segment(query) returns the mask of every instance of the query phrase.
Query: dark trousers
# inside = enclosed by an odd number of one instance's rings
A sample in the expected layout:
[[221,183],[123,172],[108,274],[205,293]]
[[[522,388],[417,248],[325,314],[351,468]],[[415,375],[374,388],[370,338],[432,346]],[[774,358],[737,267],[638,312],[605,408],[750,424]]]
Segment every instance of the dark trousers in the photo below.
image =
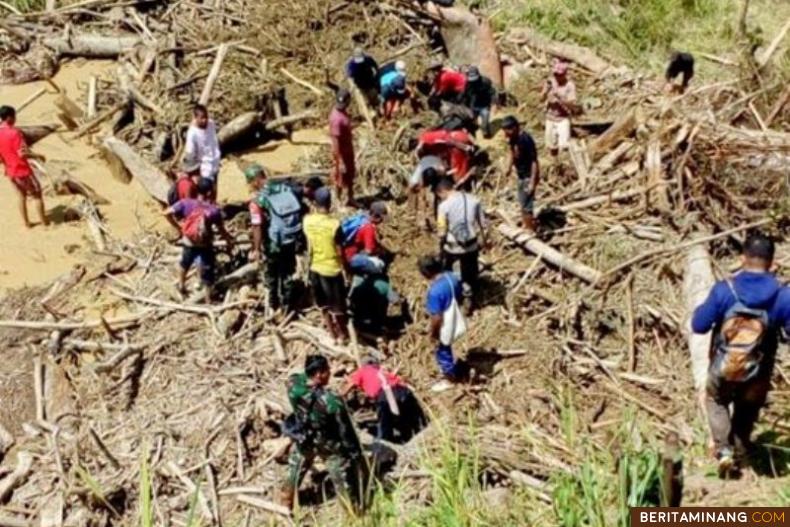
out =
[[409,388],[402,386],[397,386],[392,389],[394,397],[397,403],[400,415],[393,414],[387,401],[386,395],[382,389],[377,401],[378,425],[377,438],[392,442],[403,443],[407,442],[427,425],[427,419],[416,398]]
[[473,294],[477,294],[479,285],[479,249],[461,254],[453,254],[443,251],[443,257],[444,267],[446,271],[452,271],[456,262],[460,262],[461,281],[469,286]]
[[[717,453],[724,449],[732,449],[740,454],[746,453],[751,444],[750,437],[762,407],[765,403],[770,386],[771,368],[767,368],[754,379],[744,382],[731,382],[723,380],[713,373],[709,373],[706,391],[706,406],[711,433]],[[733,404],[733,410],[731,415],[729,405]]]
[[266,265],[264,273],[264,281],[269,293],[269,304],[272,309],[277,309],[284,305],[287,309],[293,306],[294,275],[296,271],[296,253],[295,244],[289,244],[280,247],[278,251],[267,251],[266,258]]

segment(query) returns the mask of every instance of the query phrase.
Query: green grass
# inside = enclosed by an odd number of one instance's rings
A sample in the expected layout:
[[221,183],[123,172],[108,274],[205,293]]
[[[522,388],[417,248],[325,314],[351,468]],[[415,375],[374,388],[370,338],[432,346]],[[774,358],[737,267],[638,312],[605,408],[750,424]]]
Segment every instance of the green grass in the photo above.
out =
[[[12,7],[18,11],[22,13],[38,11],[45,9],[45,0],[4,0],[4,2]],[[0,4],[0,11],[5,11],[2,8],[2,4]]]
[[154,523],[154,514],[152,502],[152,482],[146,452],[141,458],[141,463],[139,479],[139,515],[141,527],[153,527]]

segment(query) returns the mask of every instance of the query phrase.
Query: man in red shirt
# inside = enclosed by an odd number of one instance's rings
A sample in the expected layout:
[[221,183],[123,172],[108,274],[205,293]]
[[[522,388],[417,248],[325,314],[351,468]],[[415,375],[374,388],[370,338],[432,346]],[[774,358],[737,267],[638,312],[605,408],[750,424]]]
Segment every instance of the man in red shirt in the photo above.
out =
[[441,158],[450,169],[447,175],[451,175],[458,186],[463,185],[468,178],[470,169],[471,157],[474,150],[474,142],[467,130],[455,130],[451,131],[440,128],[424,132],[420,135],[417,150],[418,159],[427,155],[434,155]]
[[334,164],[332,176],[336,187],[338,199],[342,200],[343,190],[347,192],[346,204],[350,207],[354,205],[353,185],[356,173],[353,140],[353,128],[348,112],[348,107],[350,103],[351,95],[346,89],[340,89],[336,96],[336,103],[329,117],[329,130],[331,139]]
[[345,387],[341,390],[340,395],[345,398],[352,390],[360,389],[369,401],[377,403],[377,439],[399,443],[406,443],[415,435],[427,425],[427,419],[415,396],[402,379],[393,373],[384,369],[375,357],[367,357],[363,362],[362,366],[351,374]]
[[17,191],[19,198],[19,210],[26,228],[32,227],[27,213],[27,198],[30,197],[37,201],[37,206],[41,222],[45,226],[49,224],[46,214],[40,185],[28,160],[38,158],[43,161],[44,157],[33,154],[28,148],[21,130],[15,127],[16,117],[16,110],[9,106],[1,106],[0,111],[0,157],[5,167],[6,176],[10,179]]
[[441,61],[437,60],[432,62],[428,69],[432,87],[429,97],[429,106],[438,111],[441,101],[447,101],[453,103],[458,103],[465,90],[467,79],[463,73],[444,66]]
[[386,203],[379,201],[371,203],[368,214],[368,220],[361,225],[357,231],[351,243],[343,248],[344,257],[346,262],[350,264],[352,259],[359,254],[364,254],[370,257],[377,257],[386,253],[387,251],[378,239],[378,226],[387,218],[388,212]]

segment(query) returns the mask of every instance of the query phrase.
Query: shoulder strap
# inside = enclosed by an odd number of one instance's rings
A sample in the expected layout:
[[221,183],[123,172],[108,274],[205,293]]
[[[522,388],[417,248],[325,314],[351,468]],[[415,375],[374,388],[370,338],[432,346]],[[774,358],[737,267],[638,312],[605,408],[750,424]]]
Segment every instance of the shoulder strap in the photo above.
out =
[[743,303],[735,288],[734,283],[730,278],[731,277],[725,277],[724,280],[734,297],[737,303]]

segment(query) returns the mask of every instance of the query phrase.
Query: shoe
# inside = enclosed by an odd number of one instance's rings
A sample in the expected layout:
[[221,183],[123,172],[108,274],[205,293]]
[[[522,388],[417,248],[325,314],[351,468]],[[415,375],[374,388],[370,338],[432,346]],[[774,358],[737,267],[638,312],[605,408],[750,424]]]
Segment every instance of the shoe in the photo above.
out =
[[719,450],[717,455],[719,478],[725,478],[732,474],[737,468],[736,462],[733,450],[726,447]]

